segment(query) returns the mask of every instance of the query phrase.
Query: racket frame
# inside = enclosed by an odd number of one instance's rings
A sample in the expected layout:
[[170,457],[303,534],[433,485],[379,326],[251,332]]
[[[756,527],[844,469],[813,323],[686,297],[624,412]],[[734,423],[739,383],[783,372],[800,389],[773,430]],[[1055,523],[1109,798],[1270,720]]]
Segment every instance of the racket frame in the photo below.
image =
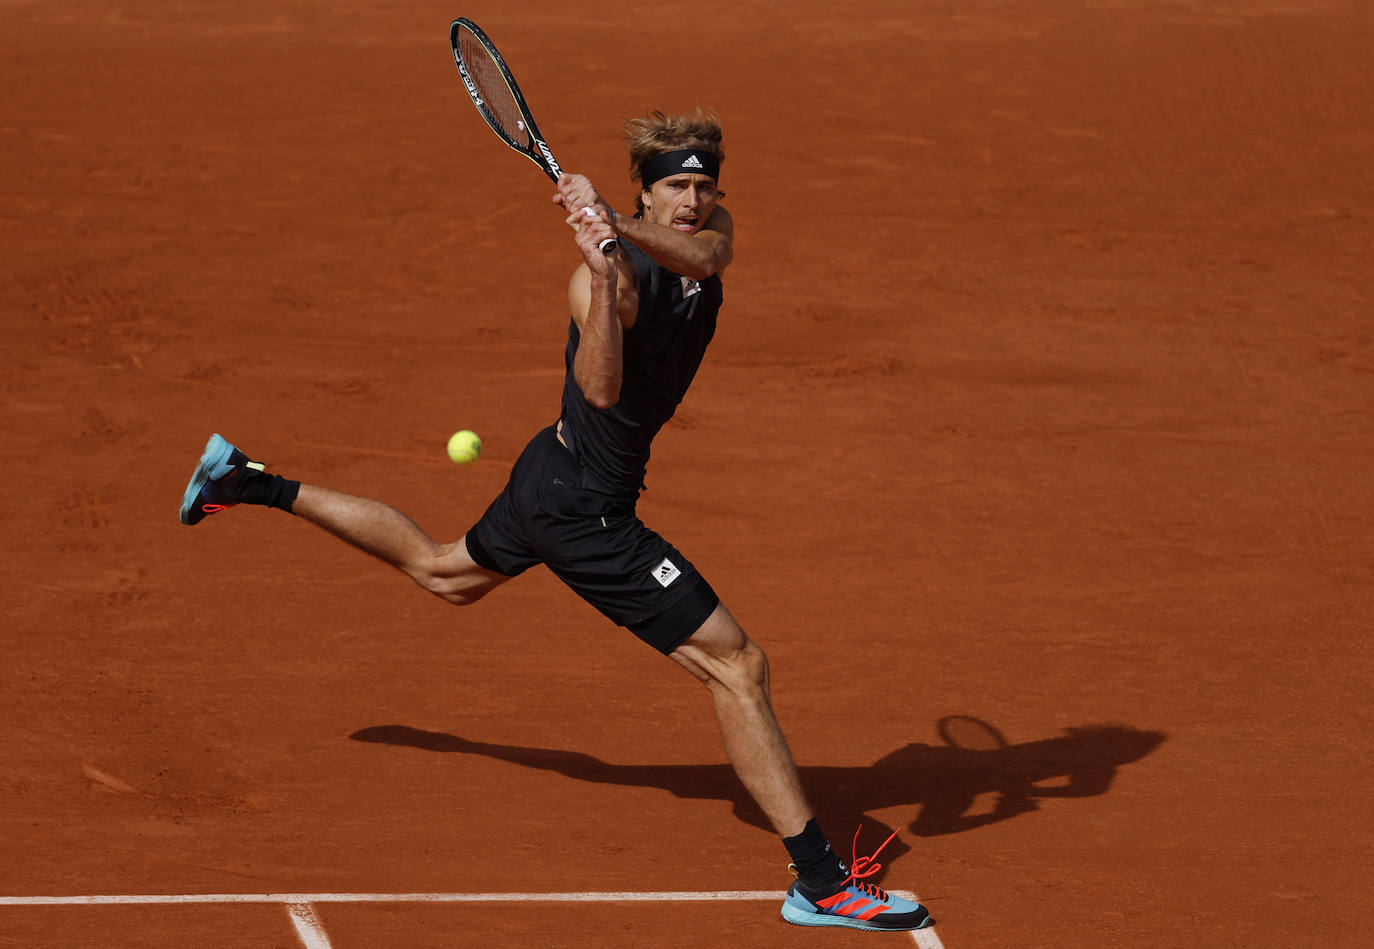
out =
[[[457,18],[450,25],[450,38],[452,53],[463,84],[479,114],[496,135],[513,150],[529,159],[556,183],[563,174],[562,168],[542,135],[514,76],[495,44],[477,24],[468,18]],[[505,130],[484,99],[465,61],[460,44],[460,34],[465,30],[475,38],[495,65],[521,116],[528,142],[521,143]],[[600,241],[599,246],[604,254],[613,254],[618,242],[612,238]]]

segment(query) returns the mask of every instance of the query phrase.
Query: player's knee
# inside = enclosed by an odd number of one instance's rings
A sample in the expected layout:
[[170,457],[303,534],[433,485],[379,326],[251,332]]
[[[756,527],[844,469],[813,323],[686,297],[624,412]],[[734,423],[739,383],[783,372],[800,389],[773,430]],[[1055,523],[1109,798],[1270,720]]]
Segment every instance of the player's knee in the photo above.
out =
[[768,658],[763,648],[746,636],[742,643],[725,656],[721,656],[722,663],[716,678],[720,685],[743,698],[766,698],[769,690],[769,665]]
[[464,540],[443,546],[431,556],[423,557],[401,567],[420,586],[446,602],[461,606],[473,604],[505,580],[503,576],[483,569],[472,560]]
[[411,570],[411,575],[417,584],[436,596],[451,604],[461,606],[471,605],[481,599],[489,591],[489,587],[483,584],[472,582],[470,578],[456,576],[432,569]]
[[434,591],[440,598],[453,605],[466,606],[475,603],[483,597],[488,591],[484,589],[460,588],[440,591]]
[[724,604],[720,604],[710,618],[671,656],[714,692],[735,696],[746,700],[767,699],[769,687],[769,666],[768,657],[762,647],[751,639],[730,615]]
[[766,693],[768,689],[769,677],[769,661],[766,653],[762,647],[752,640],[748,640],[743,651],[743,660],[746,677],[753,687]]

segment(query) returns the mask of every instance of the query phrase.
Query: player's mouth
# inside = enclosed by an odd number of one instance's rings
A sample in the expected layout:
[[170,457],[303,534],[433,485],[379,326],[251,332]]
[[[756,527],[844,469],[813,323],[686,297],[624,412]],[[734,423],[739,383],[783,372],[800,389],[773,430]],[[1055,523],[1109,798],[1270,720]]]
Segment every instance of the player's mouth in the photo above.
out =
[[681,216],[673,218],[672,227],[677,229],[690,232],[695,230],[698,226],[699,218],[693,214],[686,216]]

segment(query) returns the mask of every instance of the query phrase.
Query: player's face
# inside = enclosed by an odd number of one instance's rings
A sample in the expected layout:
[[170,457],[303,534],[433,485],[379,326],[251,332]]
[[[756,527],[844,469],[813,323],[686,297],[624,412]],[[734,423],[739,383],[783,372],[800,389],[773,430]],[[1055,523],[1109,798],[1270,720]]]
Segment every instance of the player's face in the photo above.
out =
[[647,220],[690,233],[695,233],[703,227],[715,208],[720,196],[714,179],[701,174],[685,173],[661,179],[641,193]]

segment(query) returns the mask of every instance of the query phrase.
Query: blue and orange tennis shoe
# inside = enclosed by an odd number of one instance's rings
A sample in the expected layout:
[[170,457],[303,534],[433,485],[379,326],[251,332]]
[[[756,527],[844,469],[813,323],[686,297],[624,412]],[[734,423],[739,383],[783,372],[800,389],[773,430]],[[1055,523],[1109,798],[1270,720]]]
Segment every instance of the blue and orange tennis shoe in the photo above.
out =
[[183,524],[194,525],[210,515],[222,511],[239,503],[243,483],[246,477],[265,470],[265,466],[252,460],[218,434],[213,434],[208,441],[195,471],[186,488],[180,510],[180,519]]
[[877,856],[896,835],[895,831],[869,856],[857,857],[858,829],[851,849],[852,869],[840,868],[848,874],[838,878],[834,883],[817,887],[808,886],[799,879],[790,887],[781,909],[783,920],[798,925],[816,927],[842,927],[870,931],[907,931],[925,928],[934,922],[925,908],[918,903],[892,894],[878,886],[862,881],[880,870],[882,865],[875,862]]

